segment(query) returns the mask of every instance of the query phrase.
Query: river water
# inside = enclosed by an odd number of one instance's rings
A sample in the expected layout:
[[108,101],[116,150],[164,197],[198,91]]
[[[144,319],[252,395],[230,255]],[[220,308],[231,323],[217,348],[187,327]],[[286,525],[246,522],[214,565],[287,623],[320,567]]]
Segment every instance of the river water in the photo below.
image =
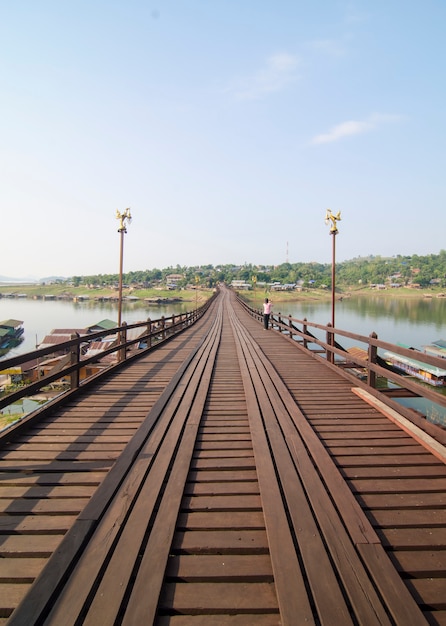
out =
[[[0,360],[32,351],[53,329],[85,329],[105,319],[110,319],[117,323],[118,313],[118,304],[114,302],[103,302],[91,301],[77,302],[61,300],[36,300],[24,298],[0,298],[0,320],[14,319],[23,321],[24,331],[24,340],[21,344],[4,355]],[[153,320],[195,309],[195,302],[191,302],[163,305],[149,305],[145,302],[139,302],[123,303],[122,312],[122,320],[129,324],[149,319]]]
[[[375,331],[380,339],[393,343],[403,343],[419,349],[435,340],[446,339],[446,298],[425,298],[407,299],[377,296],[346,297],[341,301],[336,302],[335,320],[337,328],[367,336]],[[117,303],[89,301],[82,302],[0,298],[0,321],[12,318],[24,321],[24,341],[2,358],[6,358],[34,350],[36,346],[52,329],[61,328],[79,329],[89,327],[104,319],[117,320],[118,312]],[[299,301],[291,303],[274,302],[274,294],[270,294],[273,301],[273,312],[326,325],[331,319],[331,301]],[[179,304],[155,305],[148,306],[146,302],[123,303],[122,319],[128,323],[145,321],[149,316],[152,320],[195,309],[195,302],[190,301]],[[347,348],[355,343],[350,340],[337,338]],[[260,309],[262,300],[259,295],[255,307]]]
[[[337,328],[366,336],[376,331],[379,339],[392,343],[403,343],[422,350],[424,346],[438,339],[446,339],[446,299],[429,298],[403,299],[377,295],[375,296],[346,297],[336,302],[335,319]],[[0,298],[0,321],[13,318],[24,322],[24,342],[4,355],[0,360],[31,351],[55,328],[84,329],[105,319],[118,320],[118,303],[89,301],[82,302]],[[291,303],[275,302],[272,293],[273,312],[325,325],[331,321],[331,301],[298,301]],[[195,309],[195,301],[178,304],[148,306],[146,302],[123,303],[122,318],[128,324],[149,319],[154,320]],[[421,399],[402,399],[401,402],[418,409],[428,416],[431,404]],[[358,345],[356,341],[338,336],[338,341],[346,348]],[[446,425],[446,411],[435,408],[435,412]],[[260,309],[262,298],[258,296],[254,307]],[[325,340],[320,331],[314,331],[315,335]]]
[[[446,339],[446,298],[422,298],[408,299],[377,296],[368,296],[346,297],[341,301],[336,301],[335,310],[335,327],[341,329],[366,336],[373,332],[377,333],[379,339],[392,343],[403,343],[422,350],[424,345],[429,344],[438,339]],[[307,301],[288,303],[279,302],[274,305],[274,297],[272,293],[273,311],[294,317],[325,325],[331,321],[331,301]],[[339,342],[347,348],[352,346],[355,341],[338,337]]]

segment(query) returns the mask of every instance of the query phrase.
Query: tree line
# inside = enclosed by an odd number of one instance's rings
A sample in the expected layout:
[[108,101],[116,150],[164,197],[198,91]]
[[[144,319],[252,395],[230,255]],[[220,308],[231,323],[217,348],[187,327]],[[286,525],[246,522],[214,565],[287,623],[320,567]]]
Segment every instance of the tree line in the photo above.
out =
[[[182,279],[177,282],[178,286],[199,285],[211,288],[222,281],[229,284],[234,280],[242,280],[248,283],[267,283],[278,282],[282,284],[298,284],[304,287],[322,288],[331,286],[332,268],[331,263],[303,262],[287,263],[274,266],[247,264],[240,266],[230,264],[220,265],[180,266],[132,271],[123,274],[123,282],[130,286],[138,285],[148,287],[166,283],[169,276],[173,274],[181,275]],[[416,284],[424,288],[434,285],[446,288],[446,250],[441,250],[439,254],[384,257],[379,256],[359,257],[336,264],[336,286],[341,287],[356,287],[390,283],[402,285]],[[119,282],[119,274],[99,274],[86,276],[75,276],[70,279],[75,286],[82,285],[113,286]]]

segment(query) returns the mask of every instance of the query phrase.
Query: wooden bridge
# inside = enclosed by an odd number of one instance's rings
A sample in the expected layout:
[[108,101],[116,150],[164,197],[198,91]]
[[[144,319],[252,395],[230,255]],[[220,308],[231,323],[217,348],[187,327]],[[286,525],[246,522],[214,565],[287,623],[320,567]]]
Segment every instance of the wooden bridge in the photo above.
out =
[[221,292],[203,316],[192,326],[88,387],[36,421],[30,420],[2,437],[0,456],[0,625],[107,625],[236,626],[306,625],[347,626],[446,624],[446,476],[444,432],[432,426],[429,435],[368,392],[365,384],[353,382],[329,363],[325,364],[286,335],[264,330],[227,289]]

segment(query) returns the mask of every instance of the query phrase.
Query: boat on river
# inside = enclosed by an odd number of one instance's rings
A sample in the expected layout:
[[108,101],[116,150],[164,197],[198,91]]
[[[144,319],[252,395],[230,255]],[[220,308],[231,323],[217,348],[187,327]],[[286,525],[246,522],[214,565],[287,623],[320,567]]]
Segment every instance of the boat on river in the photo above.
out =
[[24,331],[23,324],[25,322],[14,319],[8,319],[0,322],[0,356],[6,354],[9,350],[18,345],[23,341],[23,335]]
[[[446,369],[441,368],[419,361],[415,358],[410,358],[390,351],[386,351],[383,356],[386,362],[407,375],[417,378],[430,385],[438,387],[446,386]],[[398,344],[405,348],[411,349],[416,353],[421,352],[410,347]]]
[[432,342],[430,345],[424,346],[424,352],[427,354],[445,359],[446,359],[446,341],[442,339]]

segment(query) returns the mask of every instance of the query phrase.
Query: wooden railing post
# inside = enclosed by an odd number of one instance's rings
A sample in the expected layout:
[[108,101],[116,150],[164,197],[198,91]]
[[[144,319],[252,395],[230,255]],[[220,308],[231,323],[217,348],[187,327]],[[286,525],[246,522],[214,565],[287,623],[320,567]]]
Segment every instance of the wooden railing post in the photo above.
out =
[[[70,374],[70,383],[71,389],[75,389],[79,387],[80,383],[80,344],[78,341],[75,345],[71,346],[70,353],[70,362],[71,366],[76,365],[76,369]],[[79,333],[75,333],[71,335],[70,339],[79,339]]]
[[166,331],[165,322],[165,318],[166,317],[162,316],[160,321],[161,323],[161,334],[163,341],[166,337]]
[[122,330],[118,333],[119,337],[119,343],[121,347],[120,348],[118,354],[118,361],[124,361],[126,358],[126,349],[125,345],[127,340],[127,323],[123,322],[122,326]]
[[293,331],[292,316],[293,315],[289,314],[289,335],[292,340],[293,338]]
[[281,312],[279,312],[278,315],[278,329],[280,334],[282,331],[282,326],[281,328],[282,321]]
[[[371,369],[371,364],[376,364],[377,360],[377,347],[369,342],[368,353],[368,361],[369,361],[367,377],[367,384],[372,387],[376,389],[376,372]],[[371,339],[378,339],[377,333],[373,332],[369,335]]]
[[150,348],[152,347],[152,337],[151,335],[152,331],[152,327],[151,318],[148,318],[147,321],[147,339],[146,344],[147,342],[147,347]]
[[304,318],[303,321],[303,331],[304,335],[303,344],[304,348],[308,348],[308,342],[306,338],[307,332],[307,318]]
[[332,324],[329,322],[326,326],[330,328],[327,330],[327,337],[326,341],[327,345],[326,356],[328,362],[333,363],[334,363],[334,354],[329,348],[329,347],[333,347],[334,343],[334,334],[333,330],[329,330],[333,329]]

